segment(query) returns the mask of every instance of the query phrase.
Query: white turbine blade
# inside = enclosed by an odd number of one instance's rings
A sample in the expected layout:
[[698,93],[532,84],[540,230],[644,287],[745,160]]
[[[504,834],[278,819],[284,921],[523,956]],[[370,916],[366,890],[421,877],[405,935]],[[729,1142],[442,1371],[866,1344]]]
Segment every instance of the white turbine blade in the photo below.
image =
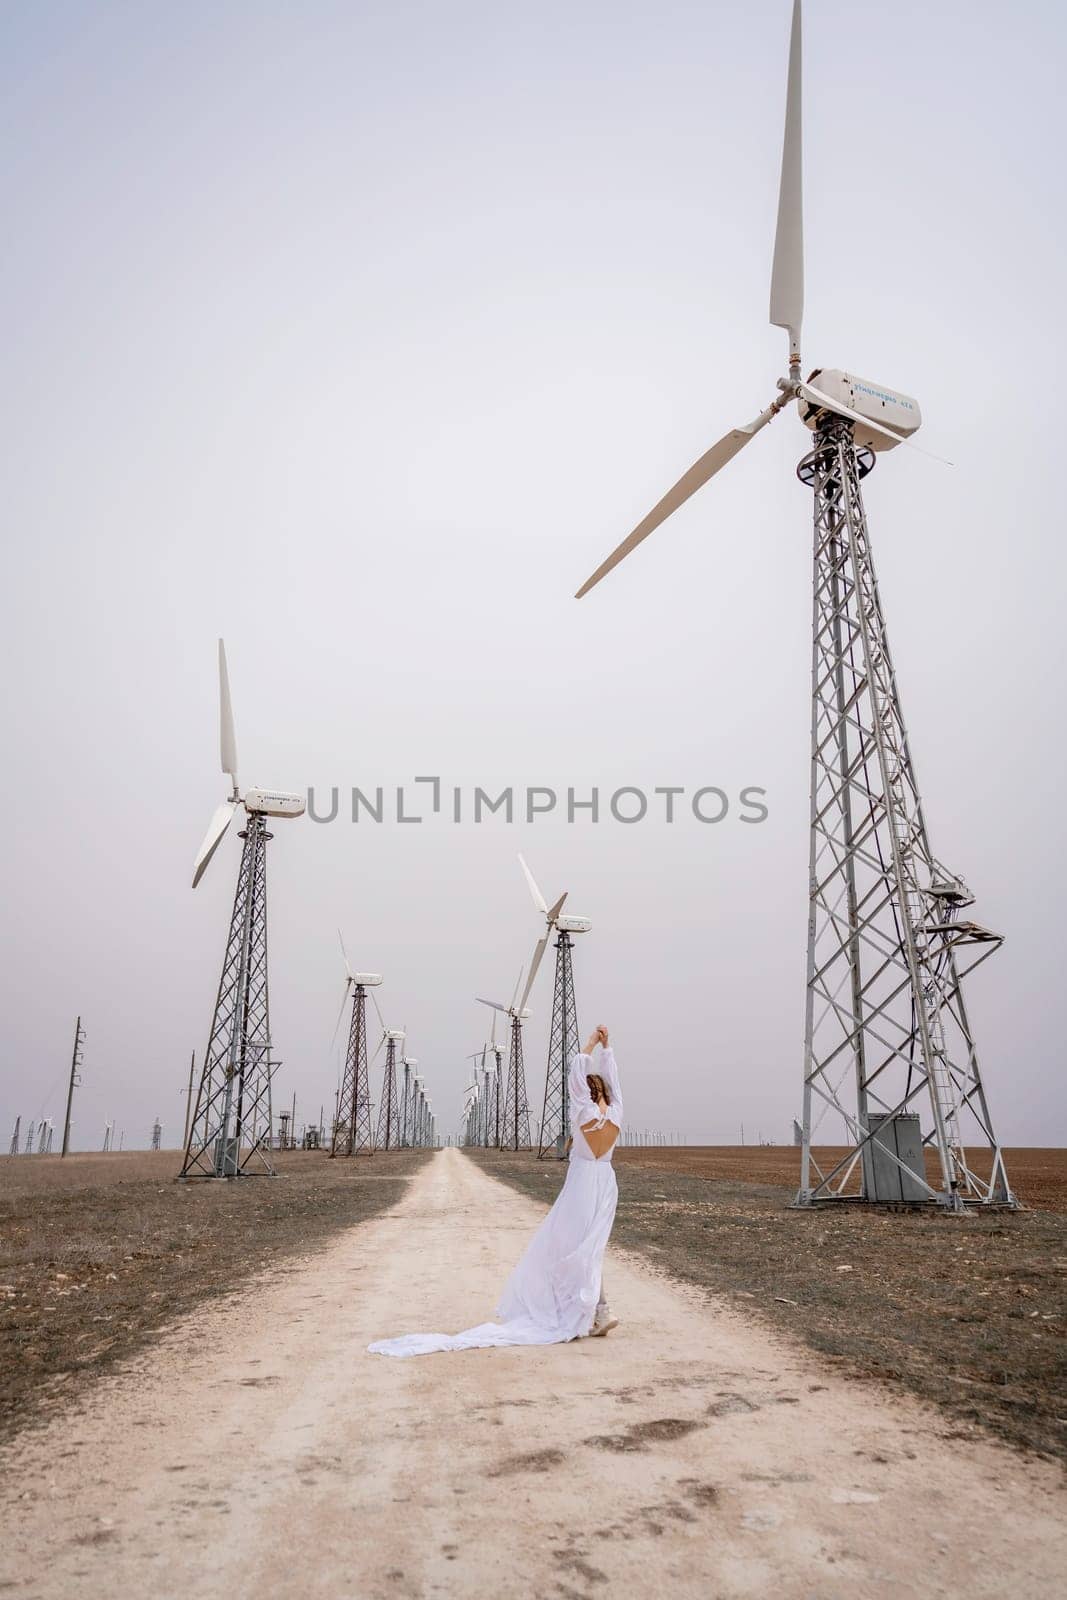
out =
[[576,593],[576,598],[581,598],[638,546],[641,542],[742,450],[782,407],[783,401],[775,401],[752,422],[732,430],[708,450],[682,477],[645,518],[587,580]]
[[523,976],[524,968],[520,965],[520,970],[513,993],[510,1010],[514,1011],[516,1007],[516,1003]]
[[352,976],[351,967],[348,960],[342,932],[338,927],[338,934],[340,946],[347,974],[351,978]]
[[527,882],[535,907],[543,914],[547,914],[548,908],[545,900],[524,859],[520,852],[518,856],[519,863]]
[[220,707],[220,747],[221,765],[223,772],[230,776],[236,790],[237,784],[237,757],[234,725],[224,641],[220,637],[219,642]]
[[564,891],[563,893],[554,904],[546,913],[547,918],[551,925],[555,923],[568,896],[569,891]]
[[791,343],[790,361],[798,360],[804,296],[802,171],[802,39],[801,0],[794,0],[788,70],[786,108],[778,210],[770,296],[770,323],[788,329]]
[[913,441],[885,425],[872,420],[807,383],[797,385],[797,394],[808,401],[869,429],[951,467],[951,462],[924,449]]
[[195,860],[192,887],[196,888],[212,857],[236,814],[236,805],[229,801],[221,804],[214,813]]
[[372,1056],[370,1058],[368,1064],[368,1068],[376,1059],[386,1041],[386,1034],[384,1030],[382,1036],[377,1045]]
[[373,986],[370,990],[370,995],[381,1026],[383,1031],[383,1036],[388,1030],[379,1004]]
[[495,1049],[496,1044],[495,1035],[495,1031],[496,1023],[494,1014],[492,1018],[491,1035],[491,1046]]
[[331,1047],[336,1040],[348,999],[351,980],[350,978],[346,978],[344,986],[344,990],[340,1009],[331,1041]]
[[538,943],[535,949],[522,998],[517,1008],[520,1013],[525,1009],[543,955],[548,942],[549,935],[547,933]]
[[508,1006],[476,996],[476,1001],[489,1007],[496,1011],[507,1014],[509,1010]]

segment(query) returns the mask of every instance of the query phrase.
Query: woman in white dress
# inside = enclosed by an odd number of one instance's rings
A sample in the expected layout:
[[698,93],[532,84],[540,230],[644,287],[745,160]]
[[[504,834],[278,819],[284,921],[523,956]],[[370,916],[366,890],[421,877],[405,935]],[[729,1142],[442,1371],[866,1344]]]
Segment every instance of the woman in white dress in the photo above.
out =
[[[566,1180],[551,1210],[538,1228],[506,1284],[497,1307],[498,1319],[454,1335],[435,1333],[411,1334],[370,1344],[369,1352],[401,1357],[444,1351],[511,1345],[541,1345],[606,1334],[617,1325],[603,1297],[602,1261],[615,1217],[618,1190],[611,1157],[622,1126],[623,1109],[618,1070],[605,1027],[598,1027],[587,1043],[586,1051],[572,1056],[568,1078],[572,1138]],[[593,1072],[593,1052],[599,1043],[602,1051]]]

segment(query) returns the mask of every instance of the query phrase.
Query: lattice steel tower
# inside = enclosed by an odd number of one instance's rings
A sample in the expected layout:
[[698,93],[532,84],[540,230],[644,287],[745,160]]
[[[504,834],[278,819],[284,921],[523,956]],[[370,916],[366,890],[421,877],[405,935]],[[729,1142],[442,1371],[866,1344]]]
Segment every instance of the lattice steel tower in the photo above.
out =
[[[883,1200],[932,1201],[955,1210],[967,1203],[1013,1203],[1001,1152],[994,1135],[960,980],[1002,943],[1000,937],[960,915],[973,901],[961,879],[944,868],[932,853],[892,663],[861,493],[861,481],[875,462],[870,448],[856,448],[852,422],[823,412],[816,431],[815,448],[801,463],[797,475],[814,491],[814,596],[812,685],[810,887],[800,1205],[853,1196]],[[831,1164],[816,1162],[811,1144],[828,1109],[841,1115],[849,1149]],[[978,1169],[966,1152],[968,1143],[985,1153]]]
[[233,1178],[275,1173],[270,1150],[272,1130],[271,1083],[278,1062],[272,1059],[268,992],[266,846],[271,837],[266,819],[300,816],[306,805],[300,796],[250,788],[242,798],[238,788],[236,746],[224,644],[219,641],[221,767],[232,783],[232,792],[213,816],[194,865],[194,889],[241,807],[247,820],[239,835],[244,840],[223,965],[209,1039],[179,1177]]
[[539,1159],[550,1155],[564,1160],[566,1143],[570,1133],[569,1122],[568,1074],[571,1057],[580,1049],[574,990],[571,935],[564,928],[557,935],[554,995],[544,1101],[538,1152]]
[[400,1134],[399,1143],[404,1147],[413,1147],[417,1142],[417,1129],[420,1095],[420,1087],[423,1081],[415,1071],[418,1065],[418,1059],[407,1056],[405,1039],[405,1048],[401,1058],[403,1069],[403,1086],[399,1124]]
[[366,984],[371,975],[359,974],[359,980],[352,985],[352,1008],[347,1051],[338,1100],[336,1120],[331,1143],[331,1157],[373,1154],[374,1144],[372,1128],[366,1022]]
[[522,1022],[520,1016],[513,1016],[511,1023],[511,1039],[502,1133],[500,1148],[516,1151],[531,1146],[529,1109],[523,1059]]
[[[756,418],[715,442],[577,591],[580,599],[793,403],[816,438],[798,473],[814,493],[814,616],[812,664],[809,921],[799,1207],[827,1201],[927,1202],[955,1212],[968,1205],[1015,1205],[988,1107],[960,981],[1001,943],[1001,937],[960,915],[973,901],[962,879],[943,868],[931,850],[890,655],[859,485],[878,454],[910,442],[922,422],[916,400],[843,370],[818,367],[802,380],[800,339],[804,296],[801,82],[801,2],[794,0],[778,212],[770,295],[770,322],[789,334],[788,376],[778,379],[778,395]],[[812,1143],[827,1110],[835,1114],[827,1142],[839,1140],[843,1120],[847,1151],[840,1160],[816,1162]]]
[[275,1175],[270,1148],[272,1125],[271,1094],[272,1069],[267,954],[266,847],[270,837],[263,814],[251,814],[241,835],[244,843],[223,966],[200,1083],[180,1176],[228,1178],[259,1174]]
[[338,1092],[336,1114],[330,1153],[331,1157],[373,1153],[374,1145],[371,1111],[366,1023],[366,1002],[368,988],[377,1010],[377,1001],[372,991],[384,981],[381,974],[369,972],[353,972],[348,959],[342,932],[338,929],[339,943],[345,970],[344,990],[334,1034],[335,1040],[351,992],[352,1001],[348,1043],[344,1070]]
[[376,1143],[377,1148],[387,1150],[397,1148],[400,1142],[400,1106],[397,1088],[396,1065],[396,1052],[398,1043],[404,1039],[403,1031],[391,1030],[386,1033],[386,1057],[383,1074],[382,1094],[380,1103]]

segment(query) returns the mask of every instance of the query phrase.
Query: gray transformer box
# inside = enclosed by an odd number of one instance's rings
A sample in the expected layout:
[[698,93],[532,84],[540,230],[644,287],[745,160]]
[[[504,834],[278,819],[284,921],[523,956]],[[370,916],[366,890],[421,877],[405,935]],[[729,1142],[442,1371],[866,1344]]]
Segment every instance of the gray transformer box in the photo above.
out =
[[[874,1137],[862,1150],[862,1164],[865,1198],[871,1202],[924,1203],[930,1199],[930,1193],[925,1184],[925,1169],[919,1116],[911,1114],[869,1118],[869,1128]],[[893,1158],[893,1153],[903,1165],[903,1170]]]

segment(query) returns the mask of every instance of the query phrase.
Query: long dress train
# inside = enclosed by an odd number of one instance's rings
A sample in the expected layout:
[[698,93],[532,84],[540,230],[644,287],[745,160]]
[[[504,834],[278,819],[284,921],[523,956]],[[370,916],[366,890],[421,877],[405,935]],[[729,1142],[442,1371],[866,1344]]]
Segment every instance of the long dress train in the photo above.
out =
[[599,1158],[595,1157],[582,1131],[582,1125],[611,1123],[621,1131],[623,1110],[618,1071],[612,1049],[603,1050],[596,1067],[606,1082],[609,1103],[603,1112],[592,1102],[586,1077],[594,1058],[579,1052],[572,1057],[568,1077],[572,1142],[566,1180],[551,1210],[539,1226],[504,1287],[495,1315],[501,1320],[487,1322],[453,1335],[441,1333],[415,1333],[373,1342],[368,1351],[398,1357],[485,1347],[550,1344],[588,1335],[593,1322],[600,1293],[603,1257],[613,1225],[617,1201],[617,1184],[612,1162],[614,1146]]

